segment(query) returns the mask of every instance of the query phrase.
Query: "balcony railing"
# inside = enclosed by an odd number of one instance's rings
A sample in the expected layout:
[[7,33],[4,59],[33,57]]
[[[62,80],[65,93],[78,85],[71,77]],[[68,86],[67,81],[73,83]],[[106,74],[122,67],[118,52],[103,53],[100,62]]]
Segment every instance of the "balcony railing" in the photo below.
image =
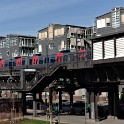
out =
[[35,44],[19,44],[19,47],[35,47]]
[[24,55],[24,57],[27,56],[33,56],[33,53],[22,53],[19,55],[23,57]]
[[68,45],[60,46],[62,45],[58,46],[59,51],[61,51],[70,50],[70,46]]

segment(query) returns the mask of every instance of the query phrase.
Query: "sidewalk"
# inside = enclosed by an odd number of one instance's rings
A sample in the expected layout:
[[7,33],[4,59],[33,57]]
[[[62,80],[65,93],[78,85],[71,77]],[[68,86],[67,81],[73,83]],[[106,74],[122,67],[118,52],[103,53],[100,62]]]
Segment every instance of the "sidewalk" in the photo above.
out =
[[[60,120],[60,123],[71,124],[85,124],[85,120],[84,116],[69,115],[61,115],[59,116]],[[108,119],[98,122],[93,121],[95,120],[87,120],[89,119],[86,120],[87,124],[91,124],[95,123],[100,124],[124,124],[124,120],[114,119]],[[49,118],[48,120],[46,115],[40,115],[36,117],[34,117],[31,115],[28,116],[24,116],[24,118],[33,119],[46,121],[47,119],[49,122]],[[58,116],[57,116],[53,118],[53,122],[56,120],[54,119],[58,119]]]

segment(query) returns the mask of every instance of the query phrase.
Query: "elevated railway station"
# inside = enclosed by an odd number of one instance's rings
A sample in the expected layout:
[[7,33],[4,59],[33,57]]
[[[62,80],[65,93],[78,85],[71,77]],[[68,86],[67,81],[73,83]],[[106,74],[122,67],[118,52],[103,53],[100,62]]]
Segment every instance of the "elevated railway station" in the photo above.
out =
[[[97,121],[99,118],[98,101],[99,95],[103,92],[108,92],[108,107],[107,116],[117,118],[119,113],[119,86],[124,85],[124,31],[122,27],[124,26],[124,8],[116,7],[110,12],[96,18],[96,35],[92,37],[92,44],[90,49],[90,44],[88,40],[83,35],[90,30],[91,32],[91,28],[80,27],[69,25],[65,25],[51,24],[46,28],[39,31],[39,42],[42,41],[39,45],[40,53],[42,44],[45,50],[45,54],[35,54],[34,56],[20,57],[21,56],[15,58],[9,57],[12,59],[0,59],[0,91],[7,90],[16,91],[22,93],[23,105],[26,101],[26,93],[33,93],[33,115],[36,116],[36,94],[39,93],[39,98],[42,102],[41,94],[47,88],[49,92],[49,98],[50,110],[52,110],[52,100],[53,92],[59,92],[59,110],[63,109],[62,108],[62,91],[68,92],[70,96],[70,104],[73,108],[73,99],[74,91],[81,88],[85,88],[86,90],[87,102],[90,106],[89,119],[93,119]],[[19,40],[21,48],[20,56],[22,53],[23,55],[28,54],[29,50],[33,53],[34,49],[34,36],[28,41],[32,44],[30,50],[27,49],[28,43],[27,37],[17,36]],[[54,42],[58,44],[59,41],[61,45],[61,50],[66,48],[66,52],[58,52],[54,53],[53,49],[57,50],[58,46],[54,46]],[[26,108],[27,107],[23,106],[23,114],[27,113],[26,112]],[[117,22],[120,19],[115,19],[121,17],[123,19]],[[58,41],[58,35],[61,38]],[[51,50],[52,54],[48,54]],[[54,34],[55,32],[55,36],[50,34]],[[83,44],[83,46],[80,45]]]
[[[10,68],[5,67],[1,68],[1,78],[2,85],[1,90],[14,90],[23,93],[24,103],[26,99],[26,93],[33,93],[34,105],[35,107],[36,93],[37,93],[41,94],[45,89],[47,87],[49,88],[50,96],[49,95],[51,103],[52,101],[52,91],[56,91],[60,92],[59,96],[61,96],[61,92],[59,91],[65,91],[69,93],[70,97],[70,104],[73,104],[73,95],[75,90],[82,88],[86,88],[87,92],[87,96],[88,101],[91,105],[91,111],[92,113],[90,118],[97,120],[98,118],[98,110],[97,105],[99,94],[102,92],[108,92],[109,110],[109,115],[117,117],[117,111],[119,98],[118,97],[118,86],[123,83],[123,61],[115,61],[118,58],[104,59],[103,60],[103,64],[101,59],[99,60],[95,60],[91,59],[91,53],[87,52],[89,53],[85,53],[85,58],[81,59],[82,55],[84,56],[84,53],[75,53],[73,57],[71,58],[69,54],[65,61],[62,60],[65,60],[63,55],[59,59],[52,63],[47,63],[47,62],[41,65],[35,60],[31,60],[36,64],[29,65],[25,65],[9,67]],[[59,97],[59,101],[61,102],[63,97]],[[34,116],[36,111],[34,106]],[[60,102],[60,111],[62,106]],[[7,72],[5,73],[2,76],[2,72]],[[119,60],[122,59],[122,57],[119,59],[118,57]],[[25,109],[24,107],[24,113],[25,111],[26,107]],[[105,62],[105,61],[109,61],[110,62]]]

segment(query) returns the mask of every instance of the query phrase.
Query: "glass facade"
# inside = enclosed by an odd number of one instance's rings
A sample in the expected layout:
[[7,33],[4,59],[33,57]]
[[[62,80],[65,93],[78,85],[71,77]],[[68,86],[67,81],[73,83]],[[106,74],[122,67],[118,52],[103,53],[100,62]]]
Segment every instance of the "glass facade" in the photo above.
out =
[[112,11],[112,28],[115,28],[120,27],[120,8],[114,8]]

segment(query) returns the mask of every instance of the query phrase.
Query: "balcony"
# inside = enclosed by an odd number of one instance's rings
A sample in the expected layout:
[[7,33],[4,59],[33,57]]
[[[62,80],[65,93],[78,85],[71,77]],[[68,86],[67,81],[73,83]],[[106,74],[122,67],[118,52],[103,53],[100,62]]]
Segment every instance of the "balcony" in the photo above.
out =
[[22,57],[33,56],[33,53],[21,53],[20,56]]
[[65,51],[70,51],[70,46],[68,45],[60,46],[62,45],[58,46],[58,49],[60,52]]
[[35,46],[34,42],[33,44],[21,44],[20,42],[19,47],[35,47]]

